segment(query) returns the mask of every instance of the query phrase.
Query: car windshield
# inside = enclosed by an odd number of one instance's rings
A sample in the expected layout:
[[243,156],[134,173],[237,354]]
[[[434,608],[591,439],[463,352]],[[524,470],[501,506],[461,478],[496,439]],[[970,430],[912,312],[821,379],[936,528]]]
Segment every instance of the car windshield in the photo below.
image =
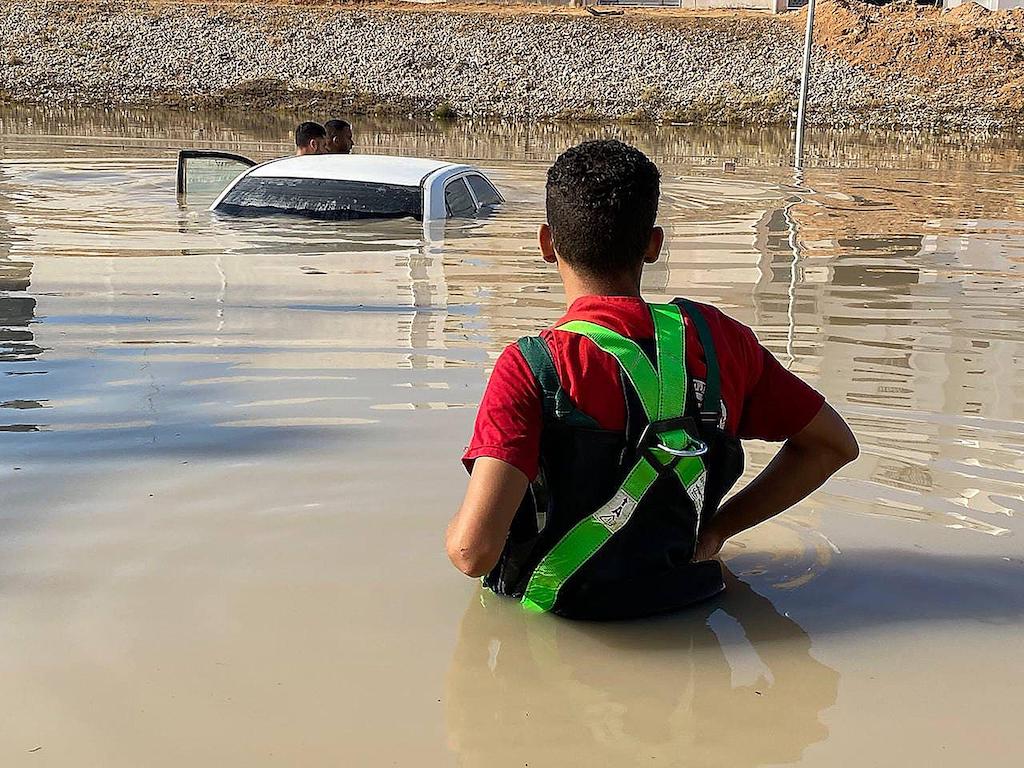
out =
[[347,180],[265,177],[249,175],[241,179],[225,196],[216,207],[216,211],[238,215],[254,215],[285,212],[329,220],[345,220],[367,218],[393,218],[409,216],[422,219],[422,196],[419,187]]

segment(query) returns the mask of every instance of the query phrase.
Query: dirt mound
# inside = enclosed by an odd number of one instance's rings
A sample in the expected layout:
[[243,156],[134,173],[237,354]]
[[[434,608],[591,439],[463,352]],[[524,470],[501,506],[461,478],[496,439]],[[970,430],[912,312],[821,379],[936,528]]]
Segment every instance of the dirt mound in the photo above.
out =
[[949,22],[953,21],[958,23],[979,25],[987,21],[992,12],[986,8],[974,2],[966,2],[942,15],[943,20]]
[[1019,32],[1024,31],[1024,8],[1019,8],[995,11],[990,11],[976,3],[970,2],[941,14],[941,20],[948,24],[954,24],[982,29],[988,29],[1012,32]]
[[1000,95],[1004,104],[1010,109],[1024,113],[1024,74],[1004,84],[1000,89]]
[[[881,79],[906,81],[908,89],[927,90],[954,87],[989,90],[998,105],[1014,108],[1021,103],[1020,84],[1024,75],[1024,13],[1013,11],[991,12],[972,2],[945,13],[907,3],[896,3],[881,7],[851,0],[824,0],[815,15],[815,43],[857,65]],[[800,28],[806,23],[805,10],[791,16],[790,23]]]

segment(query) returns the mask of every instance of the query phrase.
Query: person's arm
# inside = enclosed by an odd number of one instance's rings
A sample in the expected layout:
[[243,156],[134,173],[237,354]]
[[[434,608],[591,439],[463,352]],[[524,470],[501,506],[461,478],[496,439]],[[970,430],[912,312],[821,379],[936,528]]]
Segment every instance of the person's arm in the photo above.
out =
[[516,512],[530,481],[538,473],[543,412],[539,385],[517,345],[512,344],[499,356],[480,403],[472,438],[463,457],[470,478],[462,505],[449,524],[446,535],[446,549],[450,560],[461,572],[473,577],[487,573],[498,561]]
[[495,458],[482,457],[475,460],[465,497],[459,510],[448,525],[446,536],[447,554],[453,565],[468,576],[477,577],[488,573],[496,564],[501,554],[514,516],[530,482],[523,472],[510,464]]
[[724,503],[702,533],[693,560],[708,560],[718,554],[726,540],[784,511],[818,488],[841,467],[857,458],[859,449],[856,439],[844,420],[835,410],[825,403],[807,426],[787,440],[774,458],[751,483]]

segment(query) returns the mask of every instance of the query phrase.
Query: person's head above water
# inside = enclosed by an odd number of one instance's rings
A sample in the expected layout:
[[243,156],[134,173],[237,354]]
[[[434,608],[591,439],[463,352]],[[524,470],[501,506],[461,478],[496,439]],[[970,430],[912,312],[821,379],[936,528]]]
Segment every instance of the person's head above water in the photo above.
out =
[[324,125],[327,138],[327,153],[350,154],[354,145],[353,131],[351,124],[344,120],[340,119],[330,119]]
[[590,285],[590,291],[639,293],[639,276],[644,264],[657,261],[664,238],[661,228],[655,226],[660,190],[660,171],[640,150],[616,140],[594,140],[582,143],[562,153],[548,171],[546,189],[547,223],[541,226],[540,245],[545,260],[558,266],[563,281],[570,290],[569,281]]
[[323,125],[311,121],[300,123],[296,128],[294,134],[297,155],[322,154],[327,151],[326,131]]

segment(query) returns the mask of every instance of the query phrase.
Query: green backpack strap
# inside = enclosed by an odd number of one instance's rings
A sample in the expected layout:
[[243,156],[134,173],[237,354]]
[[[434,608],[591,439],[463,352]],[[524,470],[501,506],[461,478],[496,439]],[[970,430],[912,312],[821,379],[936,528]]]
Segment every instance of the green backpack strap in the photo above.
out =
[[701,420],[706,421],[714,426],[718,426],[722,412],[720,371],[711,331],[701,310],[694,302],[684,298],[679,298],[673,302],[682,308],[689,319],[693,322],[704,353],[706,365],[706,386],[701,411]]
[[571,426],[596,428],[600,425],[593,418],[576,408],[567,393],[562,387],[548,344],[540,336],[529,336],[518,339],[517,346],[534,376],[541,391],[543,412],[545,420],[559,421]]

